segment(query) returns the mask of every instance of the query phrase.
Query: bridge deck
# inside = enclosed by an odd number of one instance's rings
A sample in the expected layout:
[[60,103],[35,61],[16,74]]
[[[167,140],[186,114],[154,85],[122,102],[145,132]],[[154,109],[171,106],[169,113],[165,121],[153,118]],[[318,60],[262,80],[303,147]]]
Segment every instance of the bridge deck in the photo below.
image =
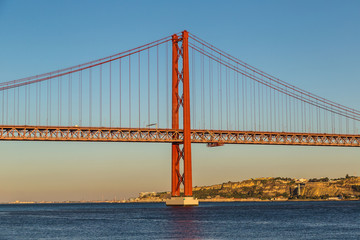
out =
[[[183,136],[182,130],[168,129],[144,128],[109,128],[77,127],[20,126],[0,126],[0,140],[13,141],[78,141],[101,142],[154,142],[163,143],[182,142]],[[360,147],[360,135],[346,134],[308,133],[280,132],[233,131],[219,130],[191,130],[191,143],[210,143],[233,144],[252,144],[275,145],[295,145],[318,146],[332,146],[355,147]]]

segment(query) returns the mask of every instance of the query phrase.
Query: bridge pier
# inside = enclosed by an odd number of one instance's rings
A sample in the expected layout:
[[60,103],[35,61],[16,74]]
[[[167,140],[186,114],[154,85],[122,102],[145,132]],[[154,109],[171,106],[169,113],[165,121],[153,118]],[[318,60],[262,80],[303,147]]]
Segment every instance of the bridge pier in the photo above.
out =
[[[172,180],[171,199],[165,202],[167,206],[189,206],[198,205],[198,200],[193,198],[192,189],[192,176],[191,153],[191,138],[190,115],[190,100],[189,67],[188,40],[188,31],[182,31],[182,36],[180,39],[175,33],[172,37],[172,129],[179,129],[179,111],[182,106],[183,112],[183,140],[182,144],[176,143],[172,143]],[[180,187],[182,183],[184,187],[184,197],[180,197]],[[179,94],[179,85],[182,81],[182,85],[183,95]],[[179,68],[179,58],[182,57],[182,72]],[[183,163],[183,172],[181,175],[181,163]],[[178,139],[179,135],[174,135],[174,138]],[[179,42],[182,42],[181,47],[179,46]]]
[[198,206],[199,204],[198,200],[193,198],[192,196],[190,197],[171,197],[171,199],[167,200],[166,203],[167,206]]

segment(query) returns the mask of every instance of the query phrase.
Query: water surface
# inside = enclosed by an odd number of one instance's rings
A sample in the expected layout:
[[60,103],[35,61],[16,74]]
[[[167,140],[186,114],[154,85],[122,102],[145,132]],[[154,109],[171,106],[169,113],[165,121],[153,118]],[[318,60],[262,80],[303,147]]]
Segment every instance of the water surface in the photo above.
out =
[[107,204],[60,204],[0,205],[0,239],[360,239],[360,201],[342,201],[340,202],[249,202],[227,203],[202,203],[197,207],[167,207],[162,203]]

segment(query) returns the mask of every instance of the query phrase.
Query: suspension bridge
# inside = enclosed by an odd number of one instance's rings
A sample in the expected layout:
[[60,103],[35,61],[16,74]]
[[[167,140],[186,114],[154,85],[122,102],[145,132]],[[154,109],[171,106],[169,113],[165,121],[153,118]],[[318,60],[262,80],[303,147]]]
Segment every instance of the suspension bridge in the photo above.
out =
[[[359,125],[360,119],[360,111],[342,105],[321,97],[292,85],[260,70],[223,51],[193,34],[183,31],[136,48],[82,64],[26,78],[0,83],[0,140],[13,141],[79,141],[102,142],[148,142],[171,143],[172,149],[171,199],[168,205],[188,205],[197,204],[192,194],[191,143],[204,143],[210,146],[220,146],[224,144],[253,144],[360,147]],[[184,194],[179,192],[183,186]]]

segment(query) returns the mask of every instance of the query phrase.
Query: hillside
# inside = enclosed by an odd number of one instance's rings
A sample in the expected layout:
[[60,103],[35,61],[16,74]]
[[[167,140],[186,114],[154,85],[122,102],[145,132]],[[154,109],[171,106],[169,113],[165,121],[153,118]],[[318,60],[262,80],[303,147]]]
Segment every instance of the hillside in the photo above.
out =
[[326,199],[330,197],[351,198],[358,198],[360,195],[360,177],[352,177],[330,180],[327,178],[306,180],[306,179],[279,178],[261,178],[246,180],[239,182],[230,182],[217,185],[198,187],[194,187],[194,196],[200,199],[219,197],[226,198],[250,198],[271,199],[275,198],[296,199]]
[[[345,178],[333,179],[329,180],[328,178],[314,179],[298,179],[277,177],[259,178],[246,180],[239,182],[230,182],[209,186],[193,187],[193,194],[195,198],[207,200],[235,199],[244,200],[248,199],[259,200],[281,200],[304,199],[356,199],[360,199],[360,177],[350,176],[347,175]],[[139,197],[135,200],[146,201],[161,201],[170,197],[169,192],[154,193],[141,193]]]

